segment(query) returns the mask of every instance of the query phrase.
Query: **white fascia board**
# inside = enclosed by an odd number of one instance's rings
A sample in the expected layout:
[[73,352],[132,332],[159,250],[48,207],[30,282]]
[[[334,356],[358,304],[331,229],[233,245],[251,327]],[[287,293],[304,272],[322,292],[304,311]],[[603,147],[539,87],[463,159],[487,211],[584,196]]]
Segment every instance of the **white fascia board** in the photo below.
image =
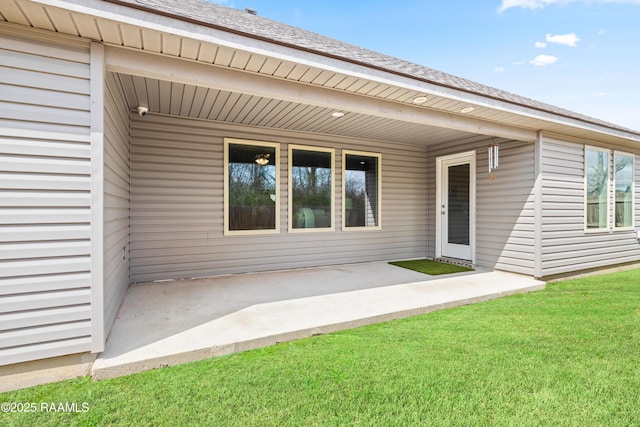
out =
[[30,0],[37,3],[152,30],[248,52],[338,73],[343,73],[355,77],[419,92],[429,95],[439,96],[473,105],[544,121],[640,142],[640,136],[571,118],[474,93],[434,83],[430,83],[323,55],[221,30],[185,21],[99,0]]

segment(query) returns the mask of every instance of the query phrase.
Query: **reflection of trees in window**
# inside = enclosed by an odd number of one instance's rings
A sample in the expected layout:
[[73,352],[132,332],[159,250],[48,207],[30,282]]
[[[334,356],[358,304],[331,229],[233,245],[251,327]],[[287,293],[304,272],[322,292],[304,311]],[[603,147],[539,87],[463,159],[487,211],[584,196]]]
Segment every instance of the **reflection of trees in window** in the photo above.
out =
[[379,166],[379,157],[356,154],[345,154],[345,201],[344,199],[345,216],[343,219],[345,227],[375,227],[379,225],[379,186],[378,182]]
[[632,192],[633,186],[633,156],[616,153],[614,157],[615,161],[615,174],[614,178],[615,188],[615,227],[631,227],[633,224],[633,196]]
[[351,227],[365,226],[365,208],[366,204],[365,175],[365,171],[349,170],[345,170],[345,186],[346,208],[347,211],[345,220],[346,226]]
[[[586,179],[587,187],[586,218],[587,228],[609,228],[610,220],[611,213],[608,208],[609,195],[610,165],[609,155],[612,151],[587,148],[585,152],[586,158]],[[615,228],[633,226],[633,192],[634,156],[617,152],[613,152],[613,200],[614,204],[613,213],[613,224]]]
[[330,228],[332,221],[332,202],[333,198],[332,185],[332,153],[312,150],[291,149],[291,180],[292,228]]
[[604,151],[592,149],[586,149],[587,196],[586,219],[587,228],[607,228],[608,222],[607,201],[608,203],[608,153]]
[[[276,229],[276,190],[277,186],[276,167],[276,151],[274,147],[270,147],[238,144],[229,144],[228,159],[228,182],[229,230],[245,230]],[[268,163],[261,165],[256,162],[261,158],[268,158]]]
[[588,163],[589,172],[588,175],[588,193],[598,197],[603,194],[606,194],[606,188],[608,181],[608,154],[601,151],[591,150],[591,153],[588,153],[589,158]]

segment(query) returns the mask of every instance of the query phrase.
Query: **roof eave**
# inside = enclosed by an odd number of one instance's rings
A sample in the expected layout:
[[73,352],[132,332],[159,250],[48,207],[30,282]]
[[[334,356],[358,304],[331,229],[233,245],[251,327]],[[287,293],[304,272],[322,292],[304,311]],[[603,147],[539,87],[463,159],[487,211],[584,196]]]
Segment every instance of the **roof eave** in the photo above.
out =
[[[234,29],[156,9],[140,4],[134,4],[118,0],[101,0],[100,3],[109,3],[119,7],[123,7],[201,27],[209,28],[220,32],[254,40],[298,52],[303,52],[316,57],[327,58],[336,62],[352,66],[341,68],[343,72],[353,74],[353,66],[378,72],[388,76],[388,78],[400,78],[437,88],[441,88],[437,94],[452,99],[460,100],[479,106],[494,108],[513,114],[517,114],[545,122],[551,122],[592,132],[614,138],[620,138],[640,143],[640,133],[611,124],[610,126],[583,118],[537,108],[524,104],[446,84],[395,70],[382,67],[343,56],[317,50]],[[31,0],[37,3],[75,11],[100,17],[97,10],[91,7],[91,2],[68,0]],[[110,11],[105,18],[128,23],[118,11]],[[174,34],[185,37],[185,31],[178,28],[174,26],[164,26],[164,31],[175,30]],[[197,34],[193,33],[191,38],[197,38]],[[291,60],[295,56],[291,55],[287,59]]]

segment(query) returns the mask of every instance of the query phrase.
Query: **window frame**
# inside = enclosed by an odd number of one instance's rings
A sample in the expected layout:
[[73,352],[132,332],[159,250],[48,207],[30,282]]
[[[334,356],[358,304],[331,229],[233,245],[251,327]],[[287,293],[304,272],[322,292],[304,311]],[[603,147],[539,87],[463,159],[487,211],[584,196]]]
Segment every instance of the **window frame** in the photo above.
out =
[[[583,204],[584,212],[583,216],[584,224],[584,233],[605,233],[611,231],[611,181],[610,177],[611,173],[611,150],[599,147],[584,145],[584,164],[583,168],[584,172],[584,206]],[[589,150],[601,152],[607,154],[607,184],[606,188],[607,192],[606,203],[606,227],[588,228],[588,223],[587,219],[588,211],[588,170],[587,153]]]
[[[352,231],[376,231],[382,229],[382,157],[381,153],[352,150],[346,150],[342,149],[342,165],[341,169],[342,175],[342,180],[341,219],[341,228],[343,232]],[[364,226],[350,227],[346,225],[346,166],[347,164],[346,159],[348,155],[364,156],[376,158],[377,160],[377,226]]]
[[[280,188],[281,184],[280,173],[280,165],[281,161],[280,154],[280,144],[276,142],[230,138],[224,138],[224,158],[223,167],[224,175],[223,179],[224,187],[223,195],[224,203],[224,224],[223,235],[228,236],[265,235],[280,234]],[[230,210],[229,201],[229,147],[231,144],[253,146],[267,147],[275,149],[276,168],[275,173],[275,224],[273,229],[237,230],[229,230],[229,215]]]
[[[289,144],[288,147],[288,196],[288,233],[326,233],[335,231],[335,192],[335,172],[335,149],[322,147],[310,146],[294,144]],[[319,228],[293,228],[293,150],[327,153],[331,154],[331,202],[330,206],[331,214],[330,226]]]
[[[635,154],[617,150],[613,150],[612,161],[612,192],[613,206],[611,214],[612,216],[611,221],[612,227],[614,231],[624,231],[635,230],[635,160]],[[616,169],[615,171],[616,163],[616,155],[626,156],[632,158],[631,169],[631,226],[616,227]]]

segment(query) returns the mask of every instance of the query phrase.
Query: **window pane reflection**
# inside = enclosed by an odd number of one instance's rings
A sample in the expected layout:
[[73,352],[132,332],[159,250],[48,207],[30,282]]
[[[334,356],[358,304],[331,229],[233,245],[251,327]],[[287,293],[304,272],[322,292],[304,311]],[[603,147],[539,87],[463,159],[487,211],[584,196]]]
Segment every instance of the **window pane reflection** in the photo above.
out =
[[272,230],[276,228],[276,196],[277,180],[276,171],[277,159],[275,147],[229,143],[228,152],[228,184],[229,230]]
[[299,149],[291,149],[291,178],[292,228],[297,229],[330,228],[332,224],[332,201],[333,197],[332,184],[332,153],[319,151]]
[[374,227],[379,226],[379,199],[380,195],[379,180],[379,157],[355,154],[345,154],[345,198],[344,202],[345,206],[345,217],[343,220],[346,227]]
[[625,155],[615,153],[615,227],[631,227],[633,224],[633,156]]
[[585,149],[586,163],[587,189],[586,212],[586,220],[587,228],[591,229],[604,228],[608,228],[608,216],[607,209],[609,178],[608,163],[609,161],[607,152],[591,149]]

